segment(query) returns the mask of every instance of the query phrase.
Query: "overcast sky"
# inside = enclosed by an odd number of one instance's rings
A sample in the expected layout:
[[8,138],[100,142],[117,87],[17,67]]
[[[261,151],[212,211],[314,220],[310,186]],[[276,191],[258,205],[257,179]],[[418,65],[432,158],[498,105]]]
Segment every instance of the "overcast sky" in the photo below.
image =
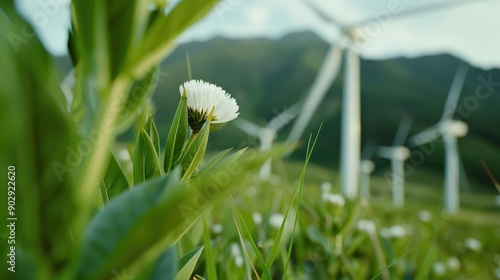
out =
[[[224,0],[219,3],[208,16],[190,29],[179,38],[179,42],[186,42],[196,40],[206,40],[216,36],[224,36],[233,38],[264,37],[278,38],[289,32],[311,30],[329,42],[336,43],[340,34],[338,26],[327,22],[318,16],[305,2],[311,2],[328,16],[345,25],[349,25],[369,19],[373,21],[358,27],[359,50],[364,58],[381,59],[402,56],[412,57],[446,52],[457,56],[476,66],[484,68],[500,67],[500,0],[472,0],[468,1],[456,0],[290,0]],[[20,0],[18,4],[27,17],[31,18],[39,33],[45,40],[46,46],[55,54],[64,54],[67,36],[66,31],[69,24],[68,0]],[[408,12],[427,6],[452,2],[468,3],[445,7],[431,11],[409,14]],[[49,10],[45,3],[53,3]]]

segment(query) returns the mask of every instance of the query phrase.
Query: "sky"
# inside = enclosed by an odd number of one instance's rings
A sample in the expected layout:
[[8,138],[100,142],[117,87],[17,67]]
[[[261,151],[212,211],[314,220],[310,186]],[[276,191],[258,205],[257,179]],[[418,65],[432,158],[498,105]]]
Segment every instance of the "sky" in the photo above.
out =
[[[376,59],[385,59],[403,56],[412,57],[442,53],[450,53],[474,65],[485,69],[500,68],[500,15],[500,0],[335,0],[224,0],[219,2],[208,15],[178,38],[178,43],[209,40],[215,36],[223,36],[231,38],[245,38],[258,37],[279,38],[288,33],[309,30],[314,32],[326,41],[335,44],[342,38],[339,25],[349,26],[363,22],[356,26],[358,42],[355,46],[363,58]],[[18,6],[33,24],[49,50],[55,55],[63,55],[66,51],[67,30],[70,20],[68,7],[70,0],[18,0]],[[311,6],[316,7],[328,18],[333,19],[334,23],[319,16]],[[441,4],[440,8],[422,11],[422,7],[436,6]]]

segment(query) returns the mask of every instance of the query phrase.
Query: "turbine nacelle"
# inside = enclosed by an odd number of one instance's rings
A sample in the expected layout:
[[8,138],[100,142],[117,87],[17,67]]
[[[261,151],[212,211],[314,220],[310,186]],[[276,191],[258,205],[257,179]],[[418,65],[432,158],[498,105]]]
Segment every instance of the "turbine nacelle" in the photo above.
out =
[[379,156],[390,159],[395,159],[400,161],[404,161],[410,157],[410,151],[407,147],[403,146],[394,146],[390,147],[380,147],[378,152]]
[[375,167],[375,165],[373,162],[373,161],[366,159],[362,160],[361,159],[360,166],[360,170],[361,172],[366,174],[370,174],[374,171]]
[[460,137],[464,137],[468,132],[468,125],[464,122],[458,120],[448,119],[450,120],[445,120],[440,123],[440,129],[442,134],[444,135],[448,135],[456,138]]

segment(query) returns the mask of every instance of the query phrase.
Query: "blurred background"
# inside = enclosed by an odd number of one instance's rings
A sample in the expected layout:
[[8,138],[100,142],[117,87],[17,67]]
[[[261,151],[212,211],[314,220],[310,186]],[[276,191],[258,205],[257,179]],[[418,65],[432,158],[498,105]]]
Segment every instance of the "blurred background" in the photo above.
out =
[[[241,117],[258,125],[265,126],[275,117],[298,102],[302,102],[309,93],[330,46],[345,44],[344,33],[356,26],[355,49],[361,56],[361,146],[368,142],[383,146],[391,145],[402,118],[408,115],[413,121],[408,135],[413,135],[437,123],[440,119],[457,68],[462,62],[471,65],[453,117],[466,123],[469,128],[468,134],[457,141],[462,161],[460,186],[463,192],[495,194],[496,190],[480,161],[485,162],[500,177],[500,133],[498,129],[500,96],[500,19],[497,14],[500,9],[500,1],[429,1],[392,0],[380,1],[284,0],[225,0],[218,3],[210,14],[178,39],[178,46],[161,65],[160,82],[154,96],[155,116],[163,142],[179,98],[178,86],[188,79],[185,54],[189,53],[193,77],[217,84],[234,96],[240,107]],[[341,70],[315,112],[301,137],[302,143],[324,123],[312,160],[319,167],[331,171],[329,179],[338,183],[342,105],[343,73]],[[69,0],[42,1],[34,0],[19,0],[17,6],[33,24],[57,63],[61,80],[69,73],[71,65],[66,48],[69,23]],[[444,146],[441,140],[435,140],[435,150],[406,175],[407,184],[442,189],[444,167]],[[223,131],[211,135],[208,149],[217,150],[248,145],[258,147],[259,140],[244,133],[230,123]],[[374,178],[385,178],[390,170],[390,161],[374,156],[370,159],[375,163]],[[277,133],[277,141],[286,140],[295,121],[293,120]],[[304,156],[305,144],[290,157],[301,161]],[[122,132],[119,139],[125,142],[133,138],[133,130]],[[387,189],[391,183],[381,180]]]

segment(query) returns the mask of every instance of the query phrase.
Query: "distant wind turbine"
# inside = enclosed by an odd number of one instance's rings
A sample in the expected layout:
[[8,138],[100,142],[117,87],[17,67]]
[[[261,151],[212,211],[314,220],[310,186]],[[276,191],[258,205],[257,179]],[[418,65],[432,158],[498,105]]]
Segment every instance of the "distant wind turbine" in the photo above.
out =
[[[341,60],[342,44],[346,44],[344,58],[344,84],[342,102],[341,153],[340,164],[341,190],[343,195],[351,199],[358,196],[358,182],[360,150],[360,133],[361,129],[360,114],[360,60],[356,45],[359,38],[356,34],[360,28],[377,20],[373,16],[353,24],[345,25],[328,15],[309,0],[303,1],[324,21],[339,28],[341,32],[341,40],[331,47],[305,100],[302,112],[298,117],[287,140],[295,141],[300,138],[326,93],[335,80],[341,66]],[[391,15],[392,19],[432,11],[462,4],[468,4],[478,2],[469,0],[458,0],[445,3],[438,3],[407,10]]]
[[[247,134],[254,137],[258,138],[260,143],[260,149],[265,151],[266,150],[270,150],[272,148],[272,144],[276,138],[279,131],[289,123],[292,119],[296,117],[299,111],[300,107],[298,103],[288,108],[278,115],[271,119],[267,125],[262,127],[240,117],[233,121],[233,124],[238,128]],[[260,177],[262,180],[266,180],[270,178],[271,174],[271,161],[270,159],[265,162],[260,171]]]
[[468,65],[461,64],[456,73],[449,92],[441,119],[436,125],[413,136],[409,139],[409,143],[413,146],[418,146],[442,138],[445,149],[445,173],[444,210],[449,213],[457,213],[460,207],[459,189],[460,169],[460,159],[457,144],[457,138],[466,136],[468,129],[467,124],[461,121],[452,119],[465,81],[468,70]]
[[404,117],[401,121],[391,147],[380,147],[378,150],[378,156],[391,160],[391,173],[392,193],[393,203],[395,207],[404,207],[404,186],[405,180],[404,167],[405,161],[410,157],[410,150],[406,147],[404,145],[410,129],[411,123],[411,119],[408,117]]

